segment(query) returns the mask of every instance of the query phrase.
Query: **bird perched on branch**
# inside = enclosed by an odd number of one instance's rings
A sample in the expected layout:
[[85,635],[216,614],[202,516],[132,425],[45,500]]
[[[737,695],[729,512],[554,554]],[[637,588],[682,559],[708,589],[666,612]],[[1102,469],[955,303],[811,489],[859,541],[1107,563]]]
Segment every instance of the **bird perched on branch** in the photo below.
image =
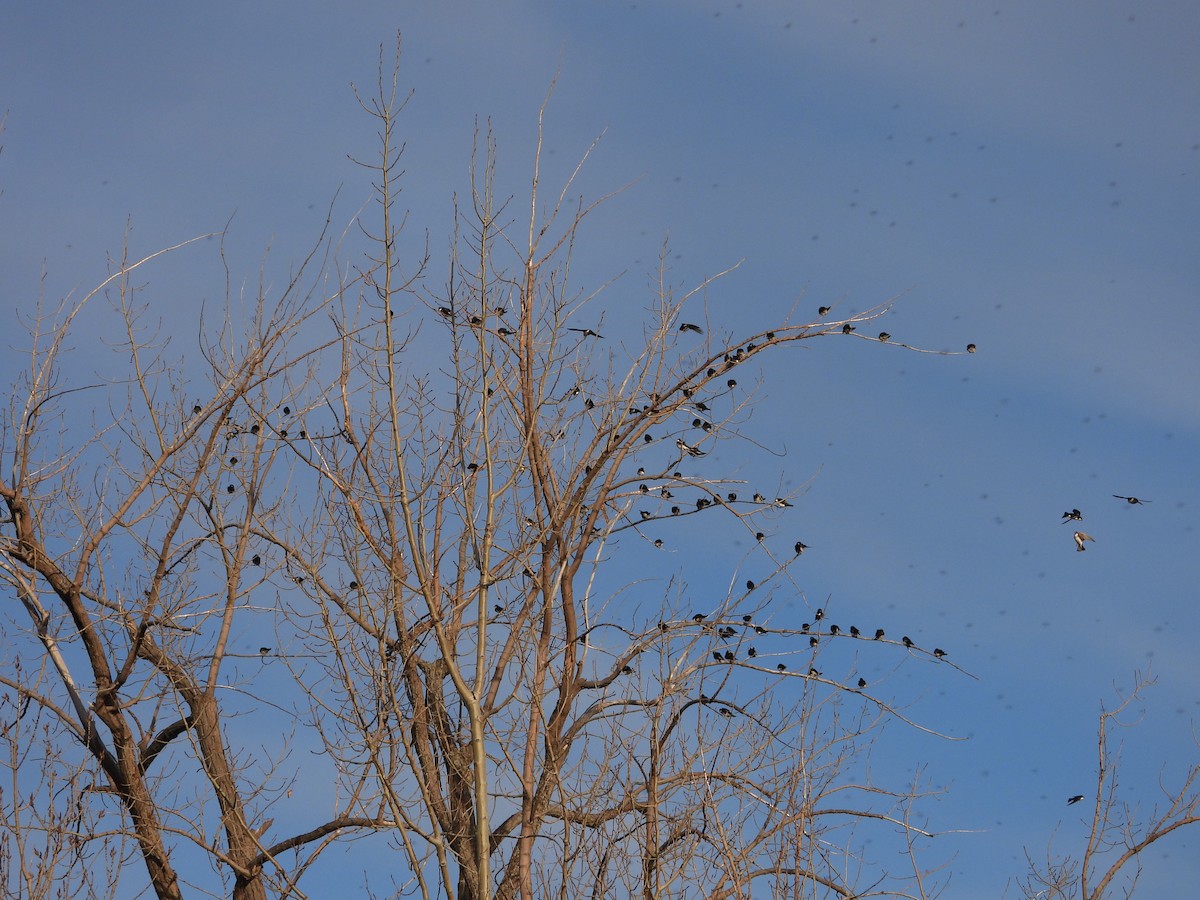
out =
[[1073,509],[1062,514],[1062,522],[1064,523],[1069,520],[1078,521],[1082,521],[1082,515],[1079,509]]
[[1079,531],[1074,531],[1073,536],[1079,553],[1085,551],[1084,541],[1095,541],[1095,539],[1086,533]]
[[890,339],[891,335],[886,332],[880,332],[877,339],[881,342],[886,342]]
[[854,326],[848,323],[844,324],[842,329],[842,333],[847,335],[851,333],[855,330]]
[[681,439],[677,439],[676,442],[677,447],[683,452],[692,457],[700,457],[705,455],[705,452],[689,445]]

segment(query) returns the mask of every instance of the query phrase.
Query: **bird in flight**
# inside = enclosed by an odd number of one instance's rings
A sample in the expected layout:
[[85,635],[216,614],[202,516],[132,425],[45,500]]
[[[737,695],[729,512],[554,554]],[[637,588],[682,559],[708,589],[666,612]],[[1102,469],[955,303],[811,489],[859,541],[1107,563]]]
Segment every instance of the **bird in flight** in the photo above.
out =
[[583,335],[583,337],[595,337],[603,340],[603,335],[601,335],[595,331],[589,328],[580,328],[568,327],[567,330],[579,333]]
[[683,452],[692,457],[700,457],[705,455],[705,452],[700,450],[697,448],[689,445],[681,439],[677,439],[676,442],[677,447]]
[[1063,513],[1062,518],[1063,523],[1069,520],[1082,521],[1082,515],[1079,509],[1073,509]]
[[1085,552],[1084,541],[1095,541],[1095,539],[1084,532],[1076,531],[1073,534],[1074,540],[1077,546],[1077,552]]
[[1115,498],[1124,500],[1131,505],[1143,505],[1152,502],[1139,499],[1139,498],[1131,496],[1113,495]]
[[1084,799],[1084,795],[1075,795],[1068,798],[1067,803],[1069,805],[1071,805],[1081,801]]
[[685,322],[680,325],[679,332],[693,332],[699,334],[703,334],[703,331],[701,327],[695,324]]

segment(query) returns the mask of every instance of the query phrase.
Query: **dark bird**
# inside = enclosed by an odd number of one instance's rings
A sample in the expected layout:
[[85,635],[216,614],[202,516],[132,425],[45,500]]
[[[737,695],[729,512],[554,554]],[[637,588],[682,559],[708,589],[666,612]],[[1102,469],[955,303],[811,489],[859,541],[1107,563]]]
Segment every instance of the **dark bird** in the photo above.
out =
[[644,510],[640,510],[639,514],[642,520],[650,519],[651,515],[651,512]]
[[806,634],[810,631],[811,624],[807,622],[801,624],[801,632]]
[[1085,552],[1084,542],[1087,541],[1095,542],[1095,539],[1083,532],[1079,531],[1075,531],[1073,535],[1077,548],[1077,552]]
[[230,465],[236,465],[238,461],[238,457],[234,456],[231,456],[229,460]]
[[628,665],[624,665],[622,669],[622,673],[628,675],[633,673],[632,667]]
[[282,409],[283,416],[284,415],[290,415],[291,412],[290,407],[285,405]]
[[817,637],[810,637],[809,642],[810,648],[816,647],[819,642]]
[[478,326],[482,324],[482,317],[475,315],[469,316],[469,324]]
[[1082,515],[1079,509],[1073,509],[1062,514],[1062,522],[1064,523],[1069,520],[1082,521]]
[[200,414],[202,411],[202,407],[198,404],[193,406],[192,413],[196,415]]
[[832,635],[837,635],[840,633],[840,629],[838,625],[834,624],[829,627],[829,633]]
[[756,492],[753,496],[754,502],[760,503],[765,502],[765,497],[760,493]]
[[665,545],[662,539],[656,539],[654,542],[654,548],[661,548]]
[[1068,798],[1067,805],[1072,805],[1083,800],[1085,795],[1075,795]]
[[815,619],[820,622],[824,617],[824,613],[823,608],[818,608],[815,614]]
[[752,615],[747,614],[742,616],[742,622],[749,624],[752,620]]
[[442,306],[437,308],[438,313],[445,318],[450,319],[453,317],[453,310],[449,307]]
[[723,660],[722,654],[718,651],[713,651],[713,656],[714,660],[719,662]]
[[847,335],[853,332],[855,329],[850,323],[845,323],[842,329],[842,333]]
[[1131,505],[1135,505],[1151,503],[1153,501],[1147,501],[1131,496],[1113,495],[1115,498],[1124,500]]
[[689,445],[681,439],[677,439],[676,442],[677,447],[683,452],[692,457],[700,457],[705,455],[705,452]]
[[823,316],[827,315],[831,308],[827,306],[821,306],[818,310],[818,315],[823,317]]
[[494,604],[493,609],[494,613],[499,614],[504,613],[504,607],[498,604]]
[[603,340],[603,335],[601,335],[595,331],[589,328],[580,328],[568,327],[567,330],[579,333],[585,337],[595,337]]
[[860,677],[857,682],[857,686],[861,689],[866,687],[867,685],[865,678]]
[[814,667],[810,667],[807,674],[811,677],[819,677],[823,674]]
[[658,625],[660,631],[665,632],[670,628],[665,621],[659,620]]
[[594,408],[594,401],[590,398],[585,399],[585,408],[589,409],[589,410]]
[[855,638],[860,637],[860,630],[855,626],[851,626],[849,630],[851,636]]
[[737,494],[733,492],[727,493],[727,502],[735,502],[737,499]]
[[783,508],[793,507],[794,505],[786,499],[782,497],[777,497],[774,502],[776,506]]
[[727,661],[733,661],[735,658],[735,654],[731,651],[727,650],[724,654],[724,659]]
[[260,426],[258,423],[254,423],[249,430],[251,434],[257,435],[260,431]]
[[647,433],[644,437],[644,442],[649,443],[653,442],[654,438],[651,434]]
[[235,493],[236,488],[232,484],[227,486],[226,491],[227,489],[227,493],[231,494]]
[[746,590],[751,591],[755,589],[755,582],[752,580],[746,580]]
[[765,534],[761,532],[756,532],[756,541],[761,542],[765,538]]
[[734,714],[732,711],[724,707],[718,708],[718,713],[723,716],[727,718],[732,718]]
[[798,541],[794,545],[794,549],[796,556],[800,555],[807,549],[807,545],[802,542]]
[[940,648],[934,648],[933,655],[937,658],[942,658],[946,656],[946,652]]
[[706,618],[706,614],[697,613],[692,616],[692,621],[697,622],[702,622]]
[[729,379],[727,382],[727,387],[731,389],[737,387],[737,381],[734,379]]
[[703,334],[703,331],[701,327],[695,324],[684,322],[679,327],[679,332],[694,332],[698,334]]
[[748,649],[748,657],[753,658],[757,656],[757,651],[752,645]]
[[768,633],[766,628],[758,624],[755,628],[755,633],[760,635]]
[[913,641],[907,636],[902,636],[902,642],[907,648],[911,648],[913,645]]
[[506,327],[503,326],[497,329],[497,334],[501,336],[510,336],[514,334],[514,331]]
[[261,565],[261,559],[260,555],[256,554],[251,558],[252,565],[256,566]]
[[778,663],[776,668],[780,671],[785,671],[786,669],[786,665],[782,663]]
[[671,506],[671,515],[679,515],[681,511],[679,506]]
[[977,349],[975,343],[969,343],[966,348],[968,353],[975,353]]
[[883,628],[879,628],[875,630],[874,640],[880,640],[885,636],[885,632]]
[[639,492],[643,494],[648,494],[649,490],[648,486],[644,483],[639,485]]
[[260,647],[259,650],[260,655],[264,656],[270,653],[273,648],[269,647]]
[[349,581],[348,587],[350,590],[354,590],[358,589],[359,583],[355,580]]
[[886,332],[880,332],[877,339],[881,342],[886,342],[890,339],[891,335]]
[[771,331],[767,331],[765,335],[767,340],[774,340],[775,336],[775,332]]

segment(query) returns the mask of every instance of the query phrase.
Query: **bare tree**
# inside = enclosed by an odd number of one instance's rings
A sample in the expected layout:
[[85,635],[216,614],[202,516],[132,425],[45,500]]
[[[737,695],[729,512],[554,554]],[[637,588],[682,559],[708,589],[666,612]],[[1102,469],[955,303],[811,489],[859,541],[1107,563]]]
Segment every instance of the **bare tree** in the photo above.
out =
[[[753,363],[812,339],[891,341],[857,332],[890,306],[847,317],[789,315],[737,337],[705,311],[720,275],[686,291],[671,284],[664,261],[637,340],[605,327],[602,292],[575,286],[571,263],[592,205],[573,198],[573,178],[547,202],[535,157],[527,219],[495,196],[495,147],[484,134],[443,277],[435,282],[427,248],[405,260],[398,127],[404,100],[382,58],[377,89],[359,100],[379,126],[380,156],[370,164],[379,203],[362,228],[373,249],[357,267],[331,259],[324,236],[276,297],[264,287],[245,317],[232,291],[215,329],[199,323],[202,370],[170,359],[136,299],[131,274],[152,259],[119,262],[112,276],[76,305],[37,312],[27,372],[4,419],[0,572],[25,609],[25,623],[4,619],[7,652],[40,668],[5,667],[6,746],[14,783],[28,786],[38,767],[22,717],[36,707],[50,764],[70,774],[70,807],[38,820],[47,848],[69,831],[74,856],[55,850],[19,871],[81,874],[81,853],[117,860],[135,848],[158,897],[182,897],[183,883],[213,869],[234,897],[304,896],[303,881],[327,848],[366,838],[400,850],[368,877],[425,897],[662,896],[927,897],[938,890],[912,849],[929,832],[912,813],[927,788],[876,783],[867,756],[887,724],[919,728],[854,671],[859,654],[919,655],[956,670],[941,652],[866,629],[836,627],[816,608],[806,623],[773,614],[772,590],[803,596],[795,572],[807,549],[800,535],[782,533],[795,496],[774,497],[714,459],[714,448],[756,445],[744,432],[755,401]],[[111,295],[123,335],[108,383],[80,385],[64,363],[75,320],[95,298]],[[686,533],[697,524],[744,537],[748,549],[723,587],[687,583]],[[4,795],[4,853],[30,846],[23,801]],[[861,835],[869,829],[902,853],[866,856]],[[318,817],[296,801],[319,786],[329,810]]]
[[1078,858],[1048,851],[1045,863],[1037,862],[1027,855],[1031,872],[1019,886],[1026,897],[1098,900],[1111,896],[1119,887],[1122,896],[1131,896],[1142,871],[1142,856],[1150,846],[1184,827],[1200,823],[1200,763],[1191,765],[1176,784],[1160,783],[1164,802],[1152,808],[1148,816],[1140,811],[1139,806],[1121,799],[1119,775],[1120,749],[1110,747],[1110,732],[1113,727],[1128,727],[1132,724],[1121,719],[1154,681],[1135,672],[1133,686],[1111,711],[1102,707],[1098,722],[1097,771],[1090,828],[1086,844]]

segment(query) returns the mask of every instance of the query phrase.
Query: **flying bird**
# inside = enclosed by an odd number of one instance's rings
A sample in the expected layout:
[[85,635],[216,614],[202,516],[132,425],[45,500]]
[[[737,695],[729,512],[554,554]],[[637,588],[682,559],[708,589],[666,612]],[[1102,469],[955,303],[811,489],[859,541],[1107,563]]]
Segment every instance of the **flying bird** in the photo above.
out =
[[681,332],[693,332],[699,334],[703,334],[703,331],[701,327],[695,324],[685,322],[680,325],[679,330]]
[[1084,541],[1095,541],[1095,539],[1089,535],[1083,532],[1075,531],[1073,535],[1079,553],[1085,551]]
[[705,455],[705,452],[687,444],[681,439],[677,439],[676,442],[677,447],[683,452],[692,457],[700,457]]
[[1140,505],[1150,503],[1153,501],[1147,501],[1131,496],[1113,495],[1113,497],[1124,500],[1131,505]]
[[1068,798],[1067,805],[1072,805],[1083,800],[1085,795],[1075,795]]
[[1069,520],[1082,521],[1082,515],[1079,509],[1074,509],[1063,513],[1062,518],[1063,523]]
[[595,337],[603,340],[604,336],[589,328],[582,328],[568,327],[567,330],[579,333],[583,335],[583,337]]

